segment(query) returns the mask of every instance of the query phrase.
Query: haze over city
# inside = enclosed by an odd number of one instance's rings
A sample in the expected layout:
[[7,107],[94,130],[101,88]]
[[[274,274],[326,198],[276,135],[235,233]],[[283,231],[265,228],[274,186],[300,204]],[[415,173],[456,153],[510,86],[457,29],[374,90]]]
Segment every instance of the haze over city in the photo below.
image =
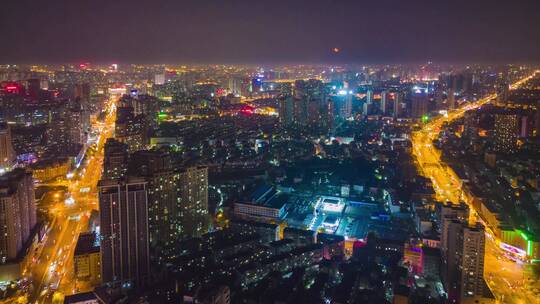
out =
[[0,303],[132,303],[277,304],[288,303],[353,304],[540,303],[540,1],[355,1],[349,0],[229,1],[25,1],[5,2],[0,10],[0,241]]
[[[4,42],[0,52],[0,63],[57,63],[87,61],[106,63],[112,62],[133,63],[245,63],[256,64],[279,63],[417,63],[429,60],[441,62],[539,62],[540,52],[538,19],[540,10],[538,1],[432,1],[424,0],[402,1],[352,1],[302,0],[265,2],[240,0],[224,1],[65,1],[38,1],[25,0],[4,2],[0,15],[0,22]],[[340,49],[339,55],[331,51],[336,47]]]

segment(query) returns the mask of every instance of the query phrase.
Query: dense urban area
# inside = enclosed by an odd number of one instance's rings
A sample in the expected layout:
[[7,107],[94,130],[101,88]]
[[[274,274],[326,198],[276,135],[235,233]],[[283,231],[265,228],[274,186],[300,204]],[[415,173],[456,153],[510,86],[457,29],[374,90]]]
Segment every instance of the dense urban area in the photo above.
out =
[[442,65],[431,62],[406,65],[165,65],[97,64],[85,62],[75,64],[0,65],[0,303],[429,303],[540,303],[540,70],[530,65]]

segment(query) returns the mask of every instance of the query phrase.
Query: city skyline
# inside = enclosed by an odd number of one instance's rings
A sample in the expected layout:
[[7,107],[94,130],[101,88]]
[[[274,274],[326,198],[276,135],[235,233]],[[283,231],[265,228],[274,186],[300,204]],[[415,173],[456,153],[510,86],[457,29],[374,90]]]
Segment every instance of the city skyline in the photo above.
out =
[[65,304],[96,303],[289,304],[540,304],[540,42],[540,1],[396,1],[323,0],[257,1],[238,0],[82,1],[20,1],[5,3],[0,10],[0,31],[4,40],[0,52],[0,303]]

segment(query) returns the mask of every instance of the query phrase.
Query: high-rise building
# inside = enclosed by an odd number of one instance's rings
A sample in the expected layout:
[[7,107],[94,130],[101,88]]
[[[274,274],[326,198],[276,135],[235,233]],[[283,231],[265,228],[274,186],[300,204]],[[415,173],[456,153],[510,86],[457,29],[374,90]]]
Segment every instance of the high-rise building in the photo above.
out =
[[279,120],[281,125],[285,126],[289,126],[293,124],[294,120],[294,100],[292,96],[282,96],[279,100]]
[[440,214],[441,230],[441,251],[443,255],[447,252],[448,244],[447,245],[448,230],[447,232],[448,227],[445,224],[445,219],[456,219],[461,222],[467,222],[469,217],[469,213],[470,211],[467,205],[463,203],[459,204],[460,205],[455,205],[451,203],[447,203],[441,206]]
[[540,101],[539,101],[536,106],[535,123],[535,135],[536,137],[540,137]]
[[414,118],[420,118],[427,114],[428,112],[428,98],[427,94],[419,93],[418,94],[414,93],[411,97],[411,116]]
[[518,115],[512,114],[496,114],[495,117],[494,147],[496,152],[510,154],[516,152],[517,146],[517,141]]
[[456,105],[455,94],[455,90],[452,88],[451,87],[448,91],[448,97],[447,95],[448,102],[448,106],[449,110],[451,110],[455,109]]
[[366,102],[369,106],[370,105],[373,103],[373,92],[372,90],[368,90],[366,93]]
[[293,94],[294,100],[293,106],[294,120],[295,124],[303,126],[307,125],[316,126],[321,126],[324,120],[323,117],[325,112],[327,97],[326,89],[322,81],[314,79],[306,80],[297,80],[294,85],[294,90]]
[[83,106],[84,107],[90,104],[91,92],[90,84],[88,83],[82,83],[76,85],[74,91],[74,95],[75,99],[80,99]]
[[182,239],[199,236],[207,232],[209,227],[208,204],[208,175],[206,167],[186,167],[176,168],[173,164],[170,154],[165,151],[137,151],[130,156],[128,175],[142,177],[147,182],[150,241],[152,245],[168,246],[173,245]]
[[109,137],[106,142],[104,148],[104,155],[103,172],[102,179],[106,179],[110,180],[117,179],[124,177],[127,171],[128,165],[128,149],[127,145]]
[[165,84],[165,74],[163,73],[159,73],[161,74],[155,74],[154,83],[155,84],[157,85],[161,85]]
[[520,137],[525,138],[526,138],[532,135],[533,133],[532,125],[530,117],[525,115],[526,116],[522,116],[520,120]]
[[468,207],[463,204],[455,206],[448,204],[441,208],[441,221],[442,225],[441,234],[441,253],[443,261],[442,270],[443,283],[448,293],[449,300],[453,303],[459,303],[468,297],[482,296],[484,292],[485,284],[483,276],[485,245],[484,227],[479,223],[470,226],[468,222],[469,211]]
[[131,155],[129,173],[139,176],[144,177],[148,184],[148,194],[149,236],[151,245],[162,245],[166,246],[174,243],[180,239],[180,235],[181,218],[179,217],[180,201],[180,177],[179,173],[174,171],[171,161],[171,157],[167,152],[155,151],[138,151]]
[[344,119],[348,119],[352,117],[352,94],[348,92],[335,96],[333,96],[332,100],[335,106],[336,113],[338,118]]
[[36,208],[34,200],[34,186],[31,172],[26,171],[20,168],[17,168],[12,171],[6,173],[0,177],[0,265],[18,257],[29,239],[36,224]]
[[120,284],[125,285],[133,284],[140,286],[147,284],[150,271],[149,262],[149,242],[147,184],[143,178],[130,178],[119,180],[101,180],[98,185],[99,191],[101,250],[101,276],[104,283]]
[[144,150],[146,147],[148,138],[147,134],[148,130],[148,123],[145,115],[140,115],[134,116],[134,107],[120,107],[117,111],[117,116],[115,124],[115,138],[119,141],[126,144],[130,153],[140,150]]
[[445,217],[442,222],[441,240],[444,234],[444,244],[441,242],[442,267],[441,272],[444,286],[448,294],[448,297],[456,302],[460,295],[460,288],[459,284],[460,274],[460,247],[463,247],[460,243],[461,235],[464,222],[452,217]]
[[84,114],[82,109],[71,109],[68,113],[67,120],[68,118],[68,140],[70,144],[81,145],[85,144],[87,139],[87,131],[84,126],[88,125],[84,122]]
[[39,94],[41,87],[40,88],[41,83],[40,79],[36,79],[28,79],[27,82],[27,92],[29,96],[33,99],[37,99],[39,96]]
[[179,216],[181,220],[181,227],[180,234],[184,236],[199,236],[208,232],[209,225],[208,202],[208,167],[194,166],[185,168],[179,171],[180,198],[179,203],[180,205]]
[[95,104],[91,104],[91,91],[90,84],[86,83],[78,84],[75,88],[75,98],[73,103],[74,107],[72,107],[75,111],[79,112],[80,120],[79,124],[82,132],[87,134],[90,130],[90,114],[98,110]]
[[387,114],[389,105],[388,94],[388,92],[386,91],[382,91],[381,93],[380,110],[383,115]]
[[0,126],[0,175],[11,168],[15,162],[16,156],[12,143],[11,131],[9,125],[5,123],[1,123]]
[[401,117],[402,110],[402,106],[403,96],[401,92],[396,92],[394,95],[393,113],[393,117],[397,119],[400,115]]
[[476,296],[483,296],[486,284],[483,277],[484,269],[485,239],[485,230],[483,224],[478,223],[473,226],[464,226],[460,235],[461,252],[460,253],[461,260],[460,266],[461,274],[460,279],[461,299],[462,301],[467,298],[472,298]]

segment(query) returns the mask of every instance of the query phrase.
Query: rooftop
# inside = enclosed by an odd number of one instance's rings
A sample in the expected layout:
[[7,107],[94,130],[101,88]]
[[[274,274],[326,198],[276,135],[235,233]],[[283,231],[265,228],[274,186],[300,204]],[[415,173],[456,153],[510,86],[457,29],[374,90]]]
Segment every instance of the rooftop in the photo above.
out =
[[79,236],[75,250],[74,256],[81,255],[94,253],[98,253],[100,250],[99,242],[97,241],[97,237],[95,233],[93,232],[90,232],[86,233],[81,233]]

